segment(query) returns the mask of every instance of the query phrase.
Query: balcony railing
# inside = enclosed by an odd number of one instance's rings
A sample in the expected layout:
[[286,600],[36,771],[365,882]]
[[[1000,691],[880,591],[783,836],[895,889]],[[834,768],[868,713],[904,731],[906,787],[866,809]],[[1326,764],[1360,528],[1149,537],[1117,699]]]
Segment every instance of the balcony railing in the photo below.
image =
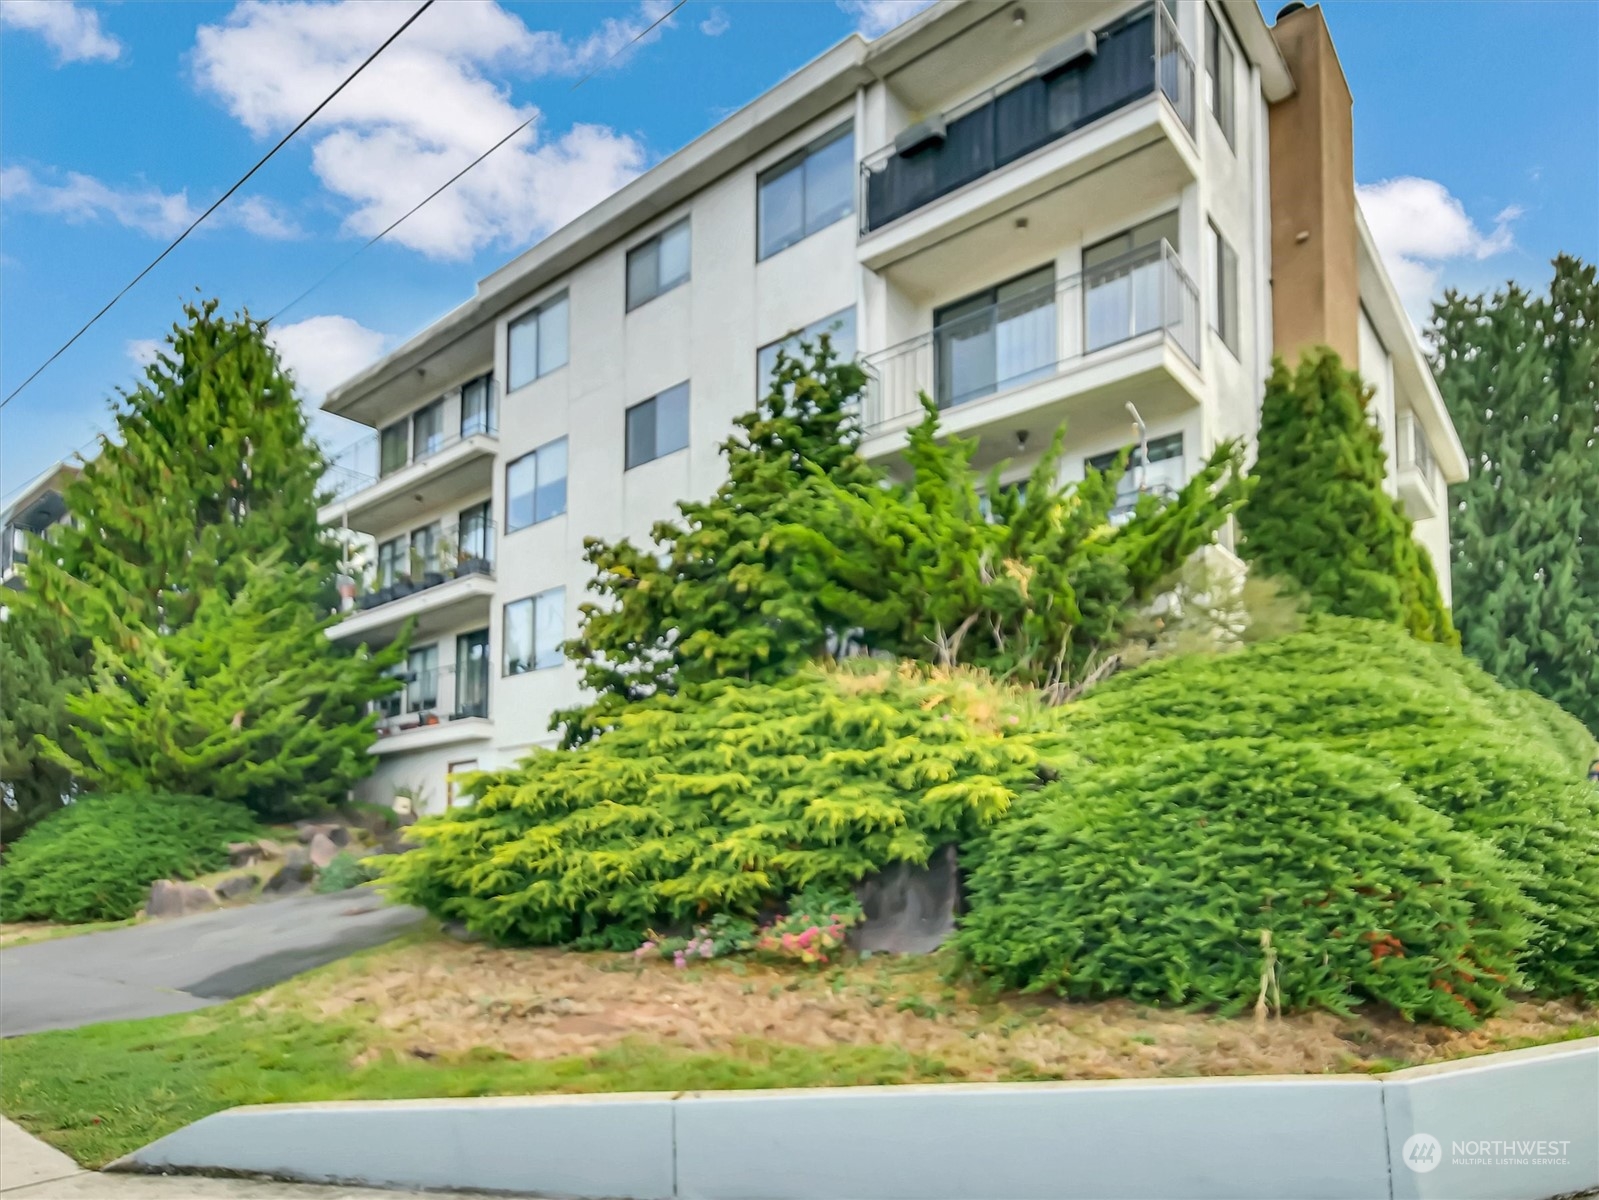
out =
[[381,431],[366,436],[342,450],[331,459],[323,476],[323,489],[335,500],[341,500],[372,486],[378,482],[413,465],[434,459],[462,441],[475,436],[497,437],[496,408],[492,401],[487,411],[463,420],[455,432],[422,438],[413,446],[408,438],[404,457],[392,452],[388,462],[384,460]]
[[919,395],[926,393],[945,409],[1061,374],[1071,364],[1098,351],[1140,337],[1164,332],[1192,362],[1199,362],[1198,290],[1169,244],[1164,242],[1136,251],[1055,284],[1003,300],[865,358],[868,381],[864,414],[867,432],[921,411]]
[[442,528],[431,547],[410,546],[403,562],[362,565],[344,574],[345,584],[341,589],[342,611],[365,611],[447,583],[455,579],[477,576],[494,577],[495,524],[485,520],[465,526],[458,524]]
[[378,732],[380,737],[457,720],[488,717],[489,664],[485,658],[474,661],[417,672],[402,672],[399,676],[404,682],[404,688],[372,706],[379,715]]
[[1046,77],[1036,65],[901,136],[897,143],[866,157],[861,164],[861,234],[868,233],[1157,91],[1164,95],[1191,136],[1194,131],[1196,69],[1164,4],[1159,3],[1094,34],[1094,50]]

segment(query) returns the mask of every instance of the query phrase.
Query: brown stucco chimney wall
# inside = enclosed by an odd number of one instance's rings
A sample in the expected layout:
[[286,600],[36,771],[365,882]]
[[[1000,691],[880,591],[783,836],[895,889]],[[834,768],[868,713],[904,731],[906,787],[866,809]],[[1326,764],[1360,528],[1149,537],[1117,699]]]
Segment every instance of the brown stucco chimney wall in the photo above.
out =
[[1306,7],[1279,17],[1272,32],[1296,85],[1294,95],[1269,107],[1269,133],[1274,349],[1292,364],[1303,349],[1323,343],[1334,348],[1351,368],[1358,363],[1359,320],[1358,237],[1356,225],[1353,156],[1352,99],[1320,7]]

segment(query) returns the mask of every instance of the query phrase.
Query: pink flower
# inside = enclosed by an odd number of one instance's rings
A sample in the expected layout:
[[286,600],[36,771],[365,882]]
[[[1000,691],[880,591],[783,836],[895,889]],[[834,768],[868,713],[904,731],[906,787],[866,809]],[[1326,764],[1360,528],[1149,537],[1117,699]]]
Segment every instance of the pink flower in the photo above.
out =
[[677,968],[682,968],[686,967],[686,960],[683,951],[679,950],[674,955],[674,963]]

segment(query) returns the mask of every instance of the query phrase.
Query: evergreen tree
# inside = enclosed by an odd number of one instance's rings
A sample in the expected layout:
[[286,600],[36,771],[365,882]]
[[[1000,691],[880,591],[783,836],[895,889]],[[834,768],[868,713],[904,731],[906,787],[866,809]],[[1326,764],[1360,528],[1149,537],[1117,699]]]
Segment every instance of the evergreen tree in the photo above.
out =
[[1323,348],[1306,353],[1293,373],[1277,359],[1263,398],[1253,490],[1240,515],[1244,556],[1261,572],[1305,594],[1312,611],[1398,622],[1422,641],[1457,642],[1427,553],[1413,538],[1411,521],[1383,488],[1385,461],[1380,432],[1366,415],[1371,393],[1333,351]]
[[1549,296],[1532,295],[1511,284],[1490,299],[1449,293],[1434,311],[1430,332],[1439,387],[1473,468],[1469,479],[1450,488],[1454,615],[1467,652],[1506,684],[1530,689],[1555,701],[1599,735],[1599,287],[1594,266],[1565,255],[1556,258]]
[[44,757],[96,791],[192,794],[238,802],[267,820],[302,818],[343,799],[349,788],[372,769],[376,718],[370,703],[393,689],[396,680],[384,672],[400,660],[400,645],[372,655],[363,648],[352,656],[333,652],[325,633],[337,615],[317,616],[323,573],[313,563],[294,568],[273,557],[260,564],[233,563],[239,590],[210,589],[201,595],[189,621],[165,632],[121,613],[138,610],[127,590],[110,583],[92,592],[91,626],[111,631],[94,638],[91,686],[65,699],[76,728],[74,748],[46,735],[38,740]]
[[38,622],[29,620],[27,612],[11,606],[0,626],[0,847],[11,842],[29,827],[58,809],[72,789],[72,778],[66,770],[41,755],[36,738],[42,736],[61,742],[70,738],[70,718],[65,705],[78,664],[67,661],[63,648],[46,640]]

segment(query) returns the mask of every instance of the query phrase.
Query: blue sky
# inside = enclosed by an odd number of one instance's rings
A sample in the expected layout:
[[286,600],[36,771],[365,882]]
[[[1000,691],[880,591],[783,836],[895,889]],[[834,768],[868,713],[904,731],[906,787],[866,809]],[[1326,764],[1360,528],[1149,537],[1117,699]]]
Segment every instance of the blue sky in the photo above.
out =
[[[855,29],[876,34],[917,6],[888,0],[785,2],[690,1],[653,36],[610,56],[668,3],[535,3],[447,0],[428,13],[235,198],[0,415],[0,497],[94,437],[116,388],[136,379],[138,357],[172,325],[182,299],[200,294],[267,316],[535,109],[540,121],[440,201],[283,317],[280,347],[314,403],[324,389],[469,296],[476,280]],[[405,18],[402,3],[83,3],[0,0],[0,394],[8,392]],[[1374,3],[1332,0],[1324,7],[1356,100],[1356,170],[1368,216],[1414,312],[1444,286],[1487,289],[1508,277],[1537,286],[1558,249],[1599,260],[1599,3]],[[318,431],[339,441],[351,435],[327,422]]]

